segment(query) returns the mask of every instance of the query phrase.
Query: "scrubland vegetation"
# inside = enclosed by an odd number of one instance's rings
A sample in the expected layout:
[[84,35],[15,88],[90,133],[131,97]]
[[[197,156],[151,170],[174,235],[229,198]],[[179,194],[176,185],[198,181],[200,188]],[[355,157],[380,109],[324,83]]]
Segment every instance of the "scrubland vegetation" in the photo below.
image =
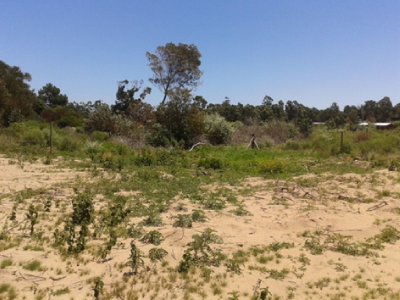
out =
[[[183,84],[154,77],[152,82],[165,88],[164,101],[155,109],[143,101],[151,90],[146,88],[135,98],[141,86],[124,81],[118,86],[116,103],[111,107],[101,102],[85,104],[68,103],[68,98],[52,85],[46,85],[36,96],[25,82],[29,76],[3,63],[0,84],[1,99],[0,158],[0,299],[399,299],[400,181],[399,167],[400,149],[400,128],[380,132],[373,127],[357,128],[356,124],[365,118],[389,121],[396,119],[397,106],[393,107],[388,98],[341,112],[336,106],[320,111],[292,102],[274,104],[268,96],[260,106],[231,105],[228,100],[219,105],[208,104],[201,96],[193,96],[188,87],[193,87],[201,74],[195,71]],[[152,70],[157,66],[157,54],[175,45],[167,45],[148,56]],[[260,150],[247,148],[252,133],[256,135]],[[194,57],[194,69],[198,68],[200,55],[193,47],[186,48]],[[312,121],[327,121],[325,126],[311,126]],[[190,151],[191,146],[198,142],[204,143]]]

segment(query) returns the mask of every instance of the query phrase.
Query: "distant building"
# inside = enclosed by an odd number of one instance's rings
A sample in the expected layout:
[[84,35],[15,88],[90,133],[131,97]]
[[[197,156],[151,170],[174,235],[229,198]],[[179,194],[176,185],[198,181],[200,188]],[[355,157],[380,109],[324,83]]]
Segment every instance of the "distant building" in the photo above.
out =
[[382,130],[385,129],[391,129],[395,128],[395,125],[393,123],[389,122],[382,122],[370,123],[370,124],[367,122],[361,122],[357,125],[361,127],[366,127],[370,125],[376,127],[374,128]]

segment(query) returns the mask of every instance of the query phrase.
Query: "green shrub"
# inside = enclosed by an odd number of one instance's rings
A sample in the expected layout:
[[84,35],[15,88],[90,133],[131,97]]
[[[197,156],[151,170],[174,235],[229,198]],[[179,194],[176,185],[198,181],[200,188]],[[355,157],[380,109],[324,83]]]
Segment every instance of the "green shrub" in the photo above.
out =
[[154,230],[147,233],[142,237],[141,241],[148,244],[159,245],[160,245],[163,240],[163,236],[162,235],[159,231]]
[[45,269],[42,266],[40,261],[34,260],[33,261],[23,264],[23,268],[30,271],[42,271]]
[[192,219],[191,215],[186,215],[180,214],[175,217],[176,220],[173,225],[175,227],[187,228],[191,228],[192,226]]
[[211,144],[215,145],[226,144],[230,142],[232,135],[234,131],[234,127],[221,116],[217,113],[213,114],[206,115],[205,120],[205,131],[207,138]]
[[149,250],[149,258],[152,262],[159,261],[163,260],[168,253],[167,251],[161,248],[153,248]]
[[36,128],[32,128],[28,129],[23,133],[22,140],[22,145],[25,146],[39,146],[43,147],[46,146],[46,141],[44,133],[40,129]]
[[194,210],[192,213],[191,217],[194,223],[195,222],[204,222],[206,221],[206,217],[204,211],[200,210]]
[[60,141],[58,146],[61,151],[72,152],[73,152],[79,149],[79,145],[78,142],[67,136],[64,137],[60,139],[62,140]]
[[3,269],[7,267],[12,265],[12,263],[13,263],[11,259],[4,259],[6,260],[2,260],[0,264],[0,269]]

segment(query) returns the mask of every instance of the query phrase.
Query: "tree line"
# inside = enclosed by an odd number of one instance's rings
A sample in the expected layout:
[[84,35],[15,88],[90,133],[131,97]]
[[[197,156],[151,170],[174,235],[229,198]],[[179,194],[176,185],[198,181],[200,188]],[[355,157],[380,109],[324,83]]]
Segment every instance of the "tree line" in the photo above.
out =
[[195,45],[168,43],[158,47],[154,53],[146,52],[149,66],[154,75],[148,80],[163,93],[159,106],[152,106],[145,100],[152,92],[151,87],[143,86],[143,81],[133,81],[123,80],[118,83],[114,105],[110,105],[100,100],[84,103],[70,102],[67,95],[61,93],[61,89],[50,83],[46,84],[37,93],[30,88],[29,83],[32,77],[15,66],[11,66],[0,60],[0,126],[6,127],[15,122],[33,119],[56,123],[60,128],[66,126],[83,128],[88,133],[99,131],[115,136],[132,137],[132,133],[139,132],[145,135],[146,143],[155,146],[165,146],[173,144],[188,146],[202,138],[206,138],[213,144],[228,143],[231,134],[237,126],[253,125],[277,121],[292,123],[302,135],[310,134],[313,122],[325,122],[329,128],[338,128],[347,125],[353,128],[361,121],[378,122],[400,120],[400,104],[393,105],[389,97],[383,97],[380,101],[368,100],[359,106],[347,105],[341,110],[336,102],[326,109],[309,108],[295,100],[277,101],[266,95],[259,105],[241,104],[232,104],[228,97],[220,104],[209,103],[203,96],[193,94],[202,75],[201,67],[201,54]]

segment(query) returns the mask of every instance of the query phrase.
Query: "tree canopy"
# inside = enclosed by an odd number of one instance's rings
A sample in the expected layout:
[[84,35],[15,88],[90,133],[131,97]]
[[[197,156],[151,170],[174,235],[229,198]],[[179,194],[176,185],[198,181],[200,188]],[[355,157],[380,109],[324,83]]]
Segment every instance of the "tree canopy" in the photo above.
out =
[[149,61],[149,65],[154,74],[149,80],[163,92],[163,98],[160,104],[164,104],[171,91],[178,89],[189,89],[194,88],[197,86],[202,73],[199,68],[201,63],[200,59],[201,55],[198,49],[195,45],[167,43],[165,46],[159,46],[154,53],[147,52],[146,55]]
[[28,83],[31,79],[30,74],[22,72],[18,66],[10,66],[0,60],[0,123],[6,126],[13,122],[21,120],[33,114],[33,107],[36,101],[36,98]]

